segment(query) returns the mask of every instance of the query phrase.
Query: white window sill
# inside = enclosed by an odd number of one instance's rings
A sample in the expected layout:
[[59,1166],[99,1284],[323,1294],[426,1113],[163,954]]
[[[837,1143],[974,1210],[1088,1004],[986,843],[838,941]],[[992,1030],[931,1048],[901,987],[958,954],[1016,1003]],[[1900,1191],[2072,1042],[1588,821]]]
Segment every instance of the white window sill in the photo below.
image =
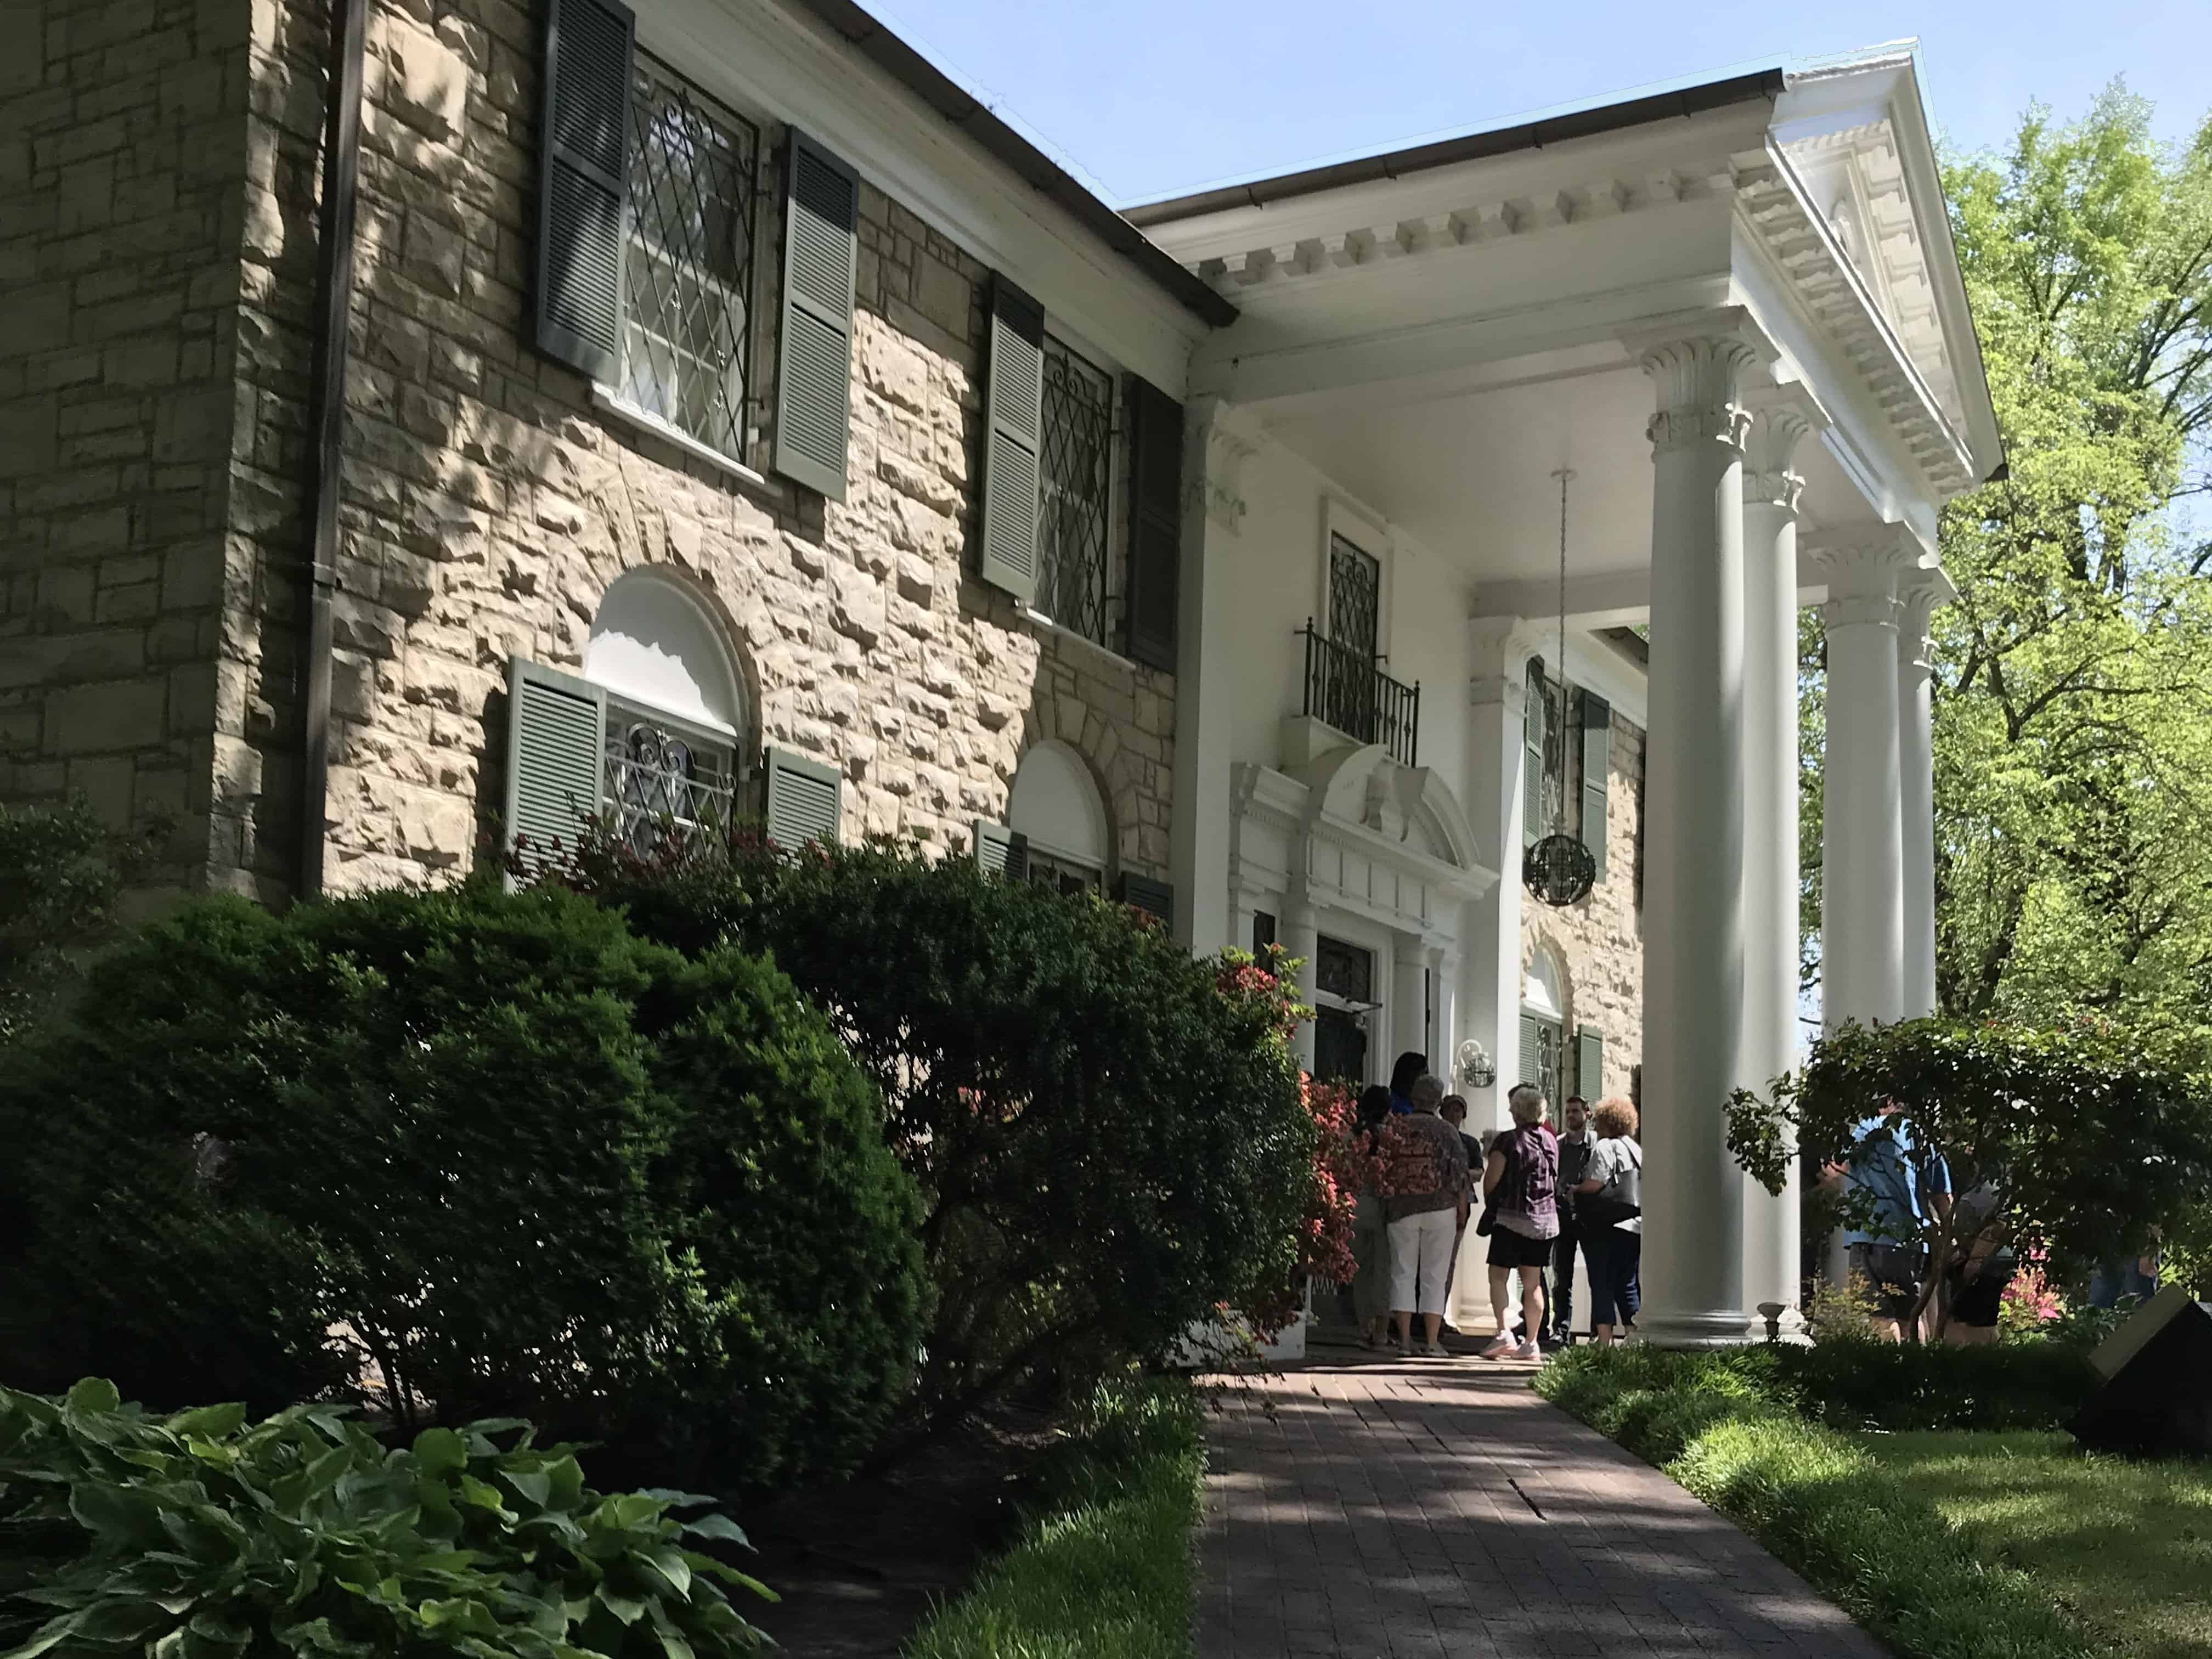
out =
[[602,385],[593,383],[592,398],[594,408],[618,422],[644,432],[734,477],[757,487],[769,488],[771,483],[764,475],[706,444],[664,419],[633,404]]
[[1024,604],[1021,608],[1022,614],[1033,626],[1058,641],[1068,644],[1080,653],[1086,653],[1097,658],[1103,664],[1132,672],[1138,672],[1140,666],[1133,660],[1088,637],[1062,626],[1043,613]]

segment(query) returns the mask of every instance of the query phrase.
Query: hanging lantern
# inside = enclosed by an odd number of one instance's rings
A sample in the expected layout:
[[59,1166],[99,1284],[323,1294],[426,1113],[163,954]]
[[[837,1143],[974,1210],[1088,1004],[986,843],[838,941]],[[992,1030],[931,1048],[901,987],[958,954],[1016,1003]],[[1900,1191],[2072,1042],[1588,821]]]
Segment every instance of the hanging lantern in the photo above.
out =
[[[1522,879],[1529,893],[1547,906],[1561,908],[1578,902],[1591,892],[1597,877],[1595,855],[1579,837],[1565,833],[1566,748],[1561,725],[1556,787],[1551,793],[1553,804],[1551,831],[1530,846],[1524,854]],[[1564,714],[1565,633],[1566,613],[1567,488],[1574,471],[1563,467],[1553,474],[1560,481],[1559,664],[1560,671]]]

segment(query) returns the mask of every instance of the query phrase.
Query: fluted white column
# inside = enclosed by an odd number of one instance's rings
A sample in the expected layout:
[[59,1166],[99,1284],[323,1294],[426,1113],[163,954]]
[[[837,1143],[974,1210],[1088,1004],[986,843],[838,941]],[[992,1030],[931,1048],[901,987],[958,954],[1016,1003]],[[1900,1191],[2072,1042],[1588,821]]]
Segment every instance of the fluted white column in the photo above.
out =
[[[1427,1006],[1425,951],[1419,935],[1399,933],[1395,936],[1391,971],[1391,992],[1394,1004],[1390,1016],[1392,1052],[1378,1057],[1377,1076],[1385,1075],[1400,1052],[1427,1052]],[[1431,1054],[1431,1066],[1441,1074],[1446,1068]]]
[[[1311,1008],[1316,985],[1317,916],[1314,906],[1302,896],[1293,896],[1285,906],[1279,941],[1285,955],[1296,960],[1295,978],[1299,1002]],[[1314,1066],[1316,1048],[1314,1025],[1310,1019],[1299,1024],[1294,1044],[1298,1066],[1310,1073]]]
[[1425,955],[1435,998],[1434,1018],[1430,1041],[1431,1067],[1446,1082],[1449,1091],[1463,1092],[1464,1086],[1456,1073],[1456,986],[1460,970],[1458,959],[1441,946],[1429,946]]
[[1644,1119],[1644,1334],[1659,1346],[1705,1347],[1742,1342],[1742,1179],[1726,1148],[1723,1106],[1741,1076],[1745,968],[1742,920],[1744,740],[1743,457],[1749,415],[1738,400],[1742,376],[1754,361],[1751,347],[1731,333],[1719,331],[1645,345],[1641,363],[1656,384],[1657,410],[1649,426],[1654,470],[1645,845]]
[[[1764,1097],[1774,1079],[1795,1067],[1796,1058],[1799,933],[1797,620],[1797,532],[1803,479],[1792,467],[1796,447],[1814,426],[1814,410],[1802,399],[1762,403],[1751,431],[1744,473],[1746,811],[1743,902],[1746,938],[1745,1028],[1741,1085]],[[1799,1178],[1793,1156],[1785,1187],[1779,1195],[1743,1176],[1743,1299],[1759,1335],[1760,1304],[1781,1304],[1783,1334],[1802,1339]]]
[[1952,596],[1948,580],[1939,569],[1914,569],[1901,580],[1898,665],[1900,729],[1902,896],[1903,902],[1900,1016],[1910,1018],[1934,1012],[1937,1006],[1936,944],[1930,629],[1933,611]]
[[1468,906],[1464,914],[1468,946],[1466,1034],[1480,1042],[1495,1062],[1498,1079],[1491,1089],[1469,1094],[1469,1131],[1509,1126],[1504,1097],[1534,1060],[1518,1054],[1518,1016],[1522,992],[1522,881],[1525,682],[1522,630],[1515,618],[1486,618],[1470,623],[1470,705],[1468,730],[1467,808],[1478,839],[1478,856],[1499,872],[1498,879]]
[[1899,583],[1917,564],[1917,541],[1899,526],[1879,526],[1863,533],[1823,534],[1814,550],[1828,581],[1829,598],[1823,609],[1827,640],[1822,898],[1823,1024],[1832,1031],[1848,1021],[1893,1023],[1903,1011],[1905,899],[1899,677]]

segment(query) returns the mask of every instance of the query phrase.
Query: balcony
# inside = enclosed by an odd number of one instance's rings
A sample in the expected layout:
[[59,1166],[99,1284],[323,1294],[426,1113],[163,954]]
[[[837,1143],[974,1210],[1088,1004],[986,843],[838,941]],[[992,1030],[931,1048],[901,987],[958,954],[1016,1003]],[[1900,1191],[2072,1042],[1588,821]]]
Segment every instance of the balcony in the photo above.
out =
[[1340,645],[1319,633],[1310,618],[1300,635],[1304,642],[1304,713],[1363,744],[1382,745],[1393,758],[1409,768],[1417,765],[1419,687],[1406,685],[1381,671],[1374,659]]

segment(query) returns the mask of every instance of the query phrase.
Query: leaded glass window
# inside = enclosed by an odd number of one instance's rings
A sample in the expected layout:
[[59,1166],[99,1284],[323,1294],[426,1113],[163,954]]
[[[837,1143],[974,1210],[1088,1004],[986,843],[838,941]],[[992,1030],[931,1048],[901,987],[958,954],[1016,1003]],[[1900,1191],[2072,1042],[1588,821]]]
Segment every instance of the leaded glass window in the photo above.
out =
[[753,213],[762,143],[758,128],[708,100],[642,52],[635,56],[623,323],[618,390],[623,399],[726,455],[744,459],[754,252]]
[[670,833],[724,830],[732,823],[735,783],[731,748],[672,726],[648,711],[623,708],[610,699],[605,738],[606,790],[610,816],[623,839],[637,854],[650,856]]
[[1110,647],[1115,609],[1121,597],[1111,554],[1110,515],[1113,383],[1109,375],[1047,333],[1043,349],[1037,608],[1060,626]]
[[1338,939],[1322,935],[1317,938],[1315,964],[1316,989],[1354,1005],[1368,1006],[1373,1004],[1373,956],[1370,951]]
[[1103,892],[1103,872],[1088,864],[1040,852],[1032,845],[1026,852],[1025,878],[1030,884],[1066,896],[1077,896]]

